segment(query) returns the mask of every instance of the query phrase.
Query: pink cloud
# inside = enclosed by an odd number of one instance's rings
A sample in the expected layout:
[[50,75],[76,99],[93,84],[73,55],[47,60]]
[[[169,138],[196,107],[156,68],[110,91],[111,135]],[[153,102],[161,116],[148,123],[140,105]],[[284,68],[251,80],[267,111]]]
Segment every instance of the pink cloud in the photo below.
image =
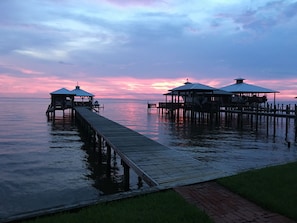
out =
[[116,77],[104,78],[90,78],[82,76],[82,80],[69,80],[56,77],[49,77],[35,76],[29,78],[25,77],[13,77],[8,74],[0,74],[0,96],[11,97],[50,97],[49,93],[64,87],[70,90],[74,89],[77,84],[83,89],[92,93],[98,98],[137,98],[139,99],[162,98],[163,94],[167,92],[168,89],[175,87],[177,83],[182,84],[175,80],[151,79],[137,79],[128,77],[114,78]]
[[21,69],[18,70],[25,74],[32,75],[39,75],[44,73],[42,72],[32,70],[26,69],[21,68]]

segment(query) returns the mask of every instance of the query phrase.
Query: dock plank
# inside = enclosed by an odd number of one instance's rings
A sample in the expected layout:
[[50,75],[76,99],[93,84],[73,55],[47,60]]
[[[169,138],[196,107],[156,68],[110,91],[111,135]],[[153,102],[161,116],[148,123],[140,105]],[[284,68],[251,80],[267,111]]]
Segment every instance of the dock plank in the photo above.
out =
[[165,146],[135,131],[106,118],[83,107],[76,107],[75,109],[79,116],[87,122],[96,133],[102,137],[112,148],[120,156],[122,160],[150,185],[157,186],[161,188],[169,188],[202,182],[225,176],[225,173],[178,151]]

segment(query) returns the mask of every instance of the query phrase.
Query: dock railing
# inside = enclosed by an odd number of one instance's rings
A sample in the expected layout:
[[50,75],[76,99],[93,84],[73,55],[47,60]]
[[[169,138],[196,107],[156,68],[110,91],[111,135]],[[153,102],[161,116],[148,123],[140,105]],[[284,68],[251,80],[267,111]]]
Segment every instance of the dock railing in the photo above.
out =
[[264,115],[280,117],[297,118],[297,104],[293,105],[287,104],[289,105],[279,104],[275,104],[277,105],[267,103],[263,105],[259,104],[249,105],[248,106],[244,105],[237,105],[227,106],[221,107],[220,111],[222,112],[243,113],[256,113],[260,115]]

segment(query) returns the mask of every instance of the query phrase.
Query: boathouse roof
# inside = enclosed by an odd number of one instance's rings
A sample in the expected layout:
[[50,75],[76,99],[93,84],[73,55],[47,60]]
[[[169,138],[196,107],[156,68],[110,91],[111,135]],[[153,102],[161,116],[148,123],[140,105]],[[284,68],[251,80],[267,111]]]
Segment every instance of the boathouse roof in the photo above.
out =
[[73,96],[76,94],[70,91],[65,88],[62,88],[60,89],[50,93],[52,95],[73,95]]
[[212,92],[206,92],[206,94],[219,95],[223,96],[226,95],[232,95],[232,93],[224,90],[218,89],[217,89]]
[[86,97],[93,97],[94,95],[84,90],[80,89],[80,86],[77,85],[76,88],[71,91],[71,92],[77,96]]
[[244,82],[245,79],[241,78],[237,78],[236,81],[236,83],[231,85],[220,88],[220,90],[222,90],[234,93],[279,93],[278,91],[254,85],[245,83]]
[[[201,94],[208,94],[220,96],[233,95],[231,94],[233,93],[229,92],[223,90],[217,89],[210,91],[200,91]],[[179,95],[179,92],[181,96],[186,94],[186,90],[182,90],[184,91],[170,91],[162,95]],[[197,91],[196,93],[198,93]]]
[[211,92],[217,90],[217,89],[203,84],[197,83],[192,83],[187,81],[184,85],[174,88],[168,91],[176,92],[181,91],[196,91],[207,92]]

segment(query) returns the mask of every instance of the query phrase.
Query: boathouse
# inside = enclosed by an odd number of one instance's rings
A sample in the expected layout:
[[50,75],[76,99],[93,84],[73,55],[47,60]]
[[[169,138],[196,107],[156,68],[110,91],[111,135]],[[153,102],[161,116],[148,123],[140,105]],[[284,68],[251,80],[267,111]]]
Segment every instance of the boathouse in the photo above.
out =
[[69,90],[65,88],[60,89],[50,93],[51,97],[51,102],[48,107],[46,113],[46,115],[49,117],[51,114],[54,119],[55,117],[55,113],[58,109],[59,110],[63,111],[63,117],[64,115],[65,110],[70,109],[73,115],[73,110],[74,106],[85,106],[92,107],[93,103],[93,99],[94,95],[88,92],[83,90],[77,85],[72,91]]
[[55,116],[55,111],[58,110],[62,110],[64,114],[64,110],[67,109],[73,108],[73,103],[75,94],[65,88],[62,88],[60,89],[50,93],[51,97],[51,102],[48,107],[46,113],[49,117],[50,114],[54,114],[52,115]]
[[[175,111],[179,112],[179,109],[183,109],[184,115],[188,110],[192,114],[196,112],[219,112],[219,109],[222,103],[232,97],[232,93],[228,92],[208,86],[203,84],[197,83],[192,83],[187,81],[181,86],[171,89],[168,93],[164,94],[166,98],[165,102],[159,102],[159,108],[163,110],[164,109],[168,110],[172,113]],[[171,99],[167,100],[169,96]]]
[[168,113],[173,114],[177,113],[179,117],[179,110],[182,110],[184,117],[187,112],[191,112],[191,117],[195,117],[198,114],[208,113],[211,115],[216,113],[220,113],[221,110],[237,109],[241,110],[243,108],[247,109],[260,108],[261,105],[265,106],[267,99],[267,94],[272,93],[274,94],[274,106],[275,104],[275,98],[278,91],[254,85],[250,84],[244,83],[245,78],[237,78],[235,83],[218,89],[213,87],[198,83],[185,82],[184,85],[171,89],[165,94],[165,102],[159,102],[158,108],[163,112],[164,109]]

